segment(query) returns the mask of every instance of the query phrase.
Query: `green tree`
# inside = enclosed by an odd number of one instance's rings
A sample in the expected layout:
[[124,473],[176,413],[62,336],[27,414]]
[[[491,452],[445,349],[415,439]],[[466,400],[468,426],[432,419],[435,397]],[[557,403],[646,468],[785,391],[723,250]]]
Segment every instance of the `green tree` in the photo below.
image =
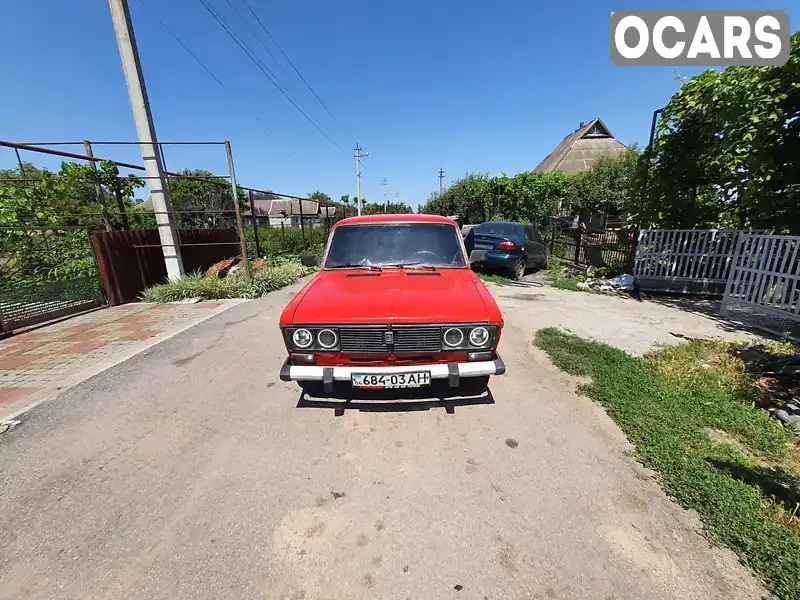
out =
[[494,198],[493,189],[487,174],[479,173],[471,173],[457,180],[444,191],[432,193],[428,200],[419,210],[423,213],[456,216],[464,223],[478,223],[486,220],[491,213]]
[[[143,179],[132,175],[121,177],[115,164],[104,160],[96,171],[87,165],[68,162],[63,162],[58,173],[53,173],[45,169],[39,169],[32,165],[23,165],[27,181],[7,182],[0,184],[0,222],[10,225],[81,225],[92,229],[104,227],[103,209],[113,205],[109,212],[117,212],[116,196],[120,197],[126,207],[133,207],[132,197],[134,190],[144,185]],[[0,170],[0,179],[23,178],[20,169]],[[101,185],[101,200],[98,204],[96,185]],[[117,226],[122,221],[110,214],[111,221]]]
[[369,202],[371,203],[365,203],[362,207],[362,213],[366,215],[385,214],[413,214],[413,208],[401,202],[389,202],[387,205],[380,203]]
[[[190,228],[195,227],[230,227],[235,218],[231,186],[227,180],[204,170],[191,170],[187,169],[178,173],[191,178],[169,178],[168,183],[178,227]],[[249,209],[248,197],[241,188],[236,188],[241,210]]]
[[329,205],[333,203],[332,199],[329,195],[324,193],[320,191],[316,191],[308,194],[308,198],[320,202],[320,203]]
[[614,215],[628,215],[635,218],[640,211],[636,174],[637,166],[641,155],[637,147],[633,146],[615,157],[602,157],[591,170],[569,176],[565,191],[565,206],[571,210]]
[[729,67],[719,71],[709,70],[685,82],[666,106],[658,123],[656,139],[652,151],[646,152],[638,171],[643,221],[669,227],[701,227],[718,226],[768,228],[795,233],[800,232],[800,102],[800,31],[792,35],[790,58],[783,67]]
[[[134,189],[143,185],[142,180],[133,176],[121,177],[113,163],[102,163],[96,171],[87,165],[64,162],[57,173],[23,164],[26,181],[3,182],[0,186],[0,223],[6,226],[21,227],[0,232],[0,276],[3,286],[13,285],[15,281],[33,278],[56,279],[90,275],[95,269],[86,231],[67,229],[71,226],[81,226],[93,230],[106,228],[106,219],[112,221],[113,217],[106,212],[107,218],[102,217],[106,199],[118,193],[129,206]],[[22,174],[18,168],[0,172],[2,178],[22,179]],[[102,189],[98,203],[97,185]]]
[[541,173],[525,172],[512,177],[504,175],[492,178],[485,174],[469,174],[453,183],[446,191],[433,193],[425,204],[420,208],[420,212],[450,216],[455,216],[464,223],[478,223],[496,218],[508,220],[537,223],[553,212],[558,203],[564,199],[568,177],[562,173]]

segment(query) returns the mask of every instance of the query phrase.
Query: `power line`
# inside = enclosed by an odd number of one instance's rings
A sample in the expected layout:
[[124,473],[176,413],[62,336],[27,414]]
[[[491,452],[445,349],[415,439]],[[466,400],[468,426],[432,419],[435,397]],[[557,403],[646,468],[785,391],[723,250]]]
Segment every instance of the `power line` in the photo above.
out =
[[225,21],[222,17],[218,16],[216,12],[207,4],[206,0],[199,0],[206,10],[240,48],[269,80],[286,98],[311,125],[316,129],[332,144],[348,157],[350,155],[312,120],[301,107],[299,107],[280,85],[275,81],[274,77],[270,75],[269,69],[256,57],[243,41],[240,40],[236,34]]
[[[297,85],[295,81],[294,81],[279,60],[275,56],[269,48],[264,44],[256,33],[250,26],[247,21],[233,4],[230,0],[226,0],[227,3],[239,19],[260,45],[269,55],[275,62],[284,74],[289,82],[295,85]],[[304,99],[312,106],[314,106],[313,101],[310,100],[306,94],[302,93],[302,89],[298,86]],[[276,80],[277,78],[274,73],[271,71],[270,72]],[[315,119],[315,122],[320,126],[320,122]],[[318,113],[319,109],[315,107]]]
[[[178,35],[173,32],[170,28],[153,10],[147,12],[152,15],[167,32],[206,72],[212,78],[230,95],[234,98],[237,98],[233,93],[195,54],[182,40]],[[257,116],[251,113],[250,116],[258,122],[270,133],[276,137],[279,136]],[[145,0],[139,0],[142,5],[147,7]]]
[[312,87],[303,76],[272,35],[249,4],[247,0],[242,0],[242,1],[254,17],[258,23],[275,45],[303,82],[308,88],[321,105],[328,113],[333,118],[335,118],[327,106],[317,94]]

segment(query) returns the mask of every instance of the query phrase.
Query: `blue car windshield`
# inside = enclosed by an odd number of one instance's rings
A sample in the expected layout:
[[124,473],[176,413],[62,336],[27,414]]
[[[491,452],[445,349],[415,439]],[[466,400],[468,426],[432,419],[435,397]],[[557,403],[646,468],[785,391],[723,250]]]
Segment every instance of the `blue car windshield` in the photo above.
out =
[[323,268],[330,269],[364,266],[386,267],[393,266],[401,267],[426,266],[446,268],[466,268],[466,262],[461,243],[461,235],[456,227],[442,223],[377,223],[373,224],[341,225],[334,230],[326,260]]

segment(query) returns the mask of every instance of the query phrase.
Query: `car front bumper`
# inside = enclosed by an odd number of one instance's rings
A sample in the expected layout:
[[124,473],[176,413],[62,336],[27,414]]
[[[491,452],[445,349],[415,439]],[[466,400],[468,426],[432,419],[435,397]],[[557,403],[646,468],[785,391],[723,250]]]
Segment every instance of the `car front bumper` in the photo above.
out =
[[280,379],[284,381],[323,381],[327,392],[332,390],[334,382],[350,382],[352,374],[392,374],[425,371],[430,371],[432,380],[447,380],[450,387],[458,387],[462,378],[466,378],[504,374],[506,370],[503,360],[498,356],[495,360],[487,361],[426,364],[395,366],[334,366],[292,365],[288,358],[282,367],[280,373]]

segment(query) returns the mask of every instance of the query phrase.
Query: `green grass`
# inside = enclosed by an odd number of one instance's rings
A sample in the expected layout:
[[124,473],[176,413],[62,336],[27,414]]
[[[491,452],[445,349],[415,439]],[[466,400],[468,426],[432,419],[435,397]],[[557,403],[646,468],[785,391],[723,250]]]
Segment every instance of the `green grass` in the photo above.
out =
[[178,281],[156,285],[146,289],[141,296],[141,300],[145,302],[161,303],[172,302],[192,298],[200,298],[206,300],[237,298],[255,298],[289,285],[301,277],[315,271],[296,262],[287,262],[273,266],[266,270],[255,273],[249,282],[241,272],[222,278],[214,276],[204,277],[199,274],[187,275]]
[[507,277],[501,275],[493,274],[488,274],[480,272],[476,272],[477,276],[484,281],[491,282],[501,286],[512,284],[512,280]]
[[[790,516],[798,500],[796,435],[749,404],[745,376],[739,366],[722,357],[718,349],[692,342],[687,348],[660,350],[640,360],[614,348],[548,328],[538,331],[535,344],[546,351],[558,367],[574,375],[591,377],[592,382],[580,388],[582,392],[603,405],[637,448],[637,459],[656,472],[665,491],[684,507],[698,511],[712,539],[730,547],[761,576],[777,597],[787,600],[800,598],[800,526]],[[697,361],[711,360],[707,367],[696,368]],[[721,442],[719,433],[731,443]]]

